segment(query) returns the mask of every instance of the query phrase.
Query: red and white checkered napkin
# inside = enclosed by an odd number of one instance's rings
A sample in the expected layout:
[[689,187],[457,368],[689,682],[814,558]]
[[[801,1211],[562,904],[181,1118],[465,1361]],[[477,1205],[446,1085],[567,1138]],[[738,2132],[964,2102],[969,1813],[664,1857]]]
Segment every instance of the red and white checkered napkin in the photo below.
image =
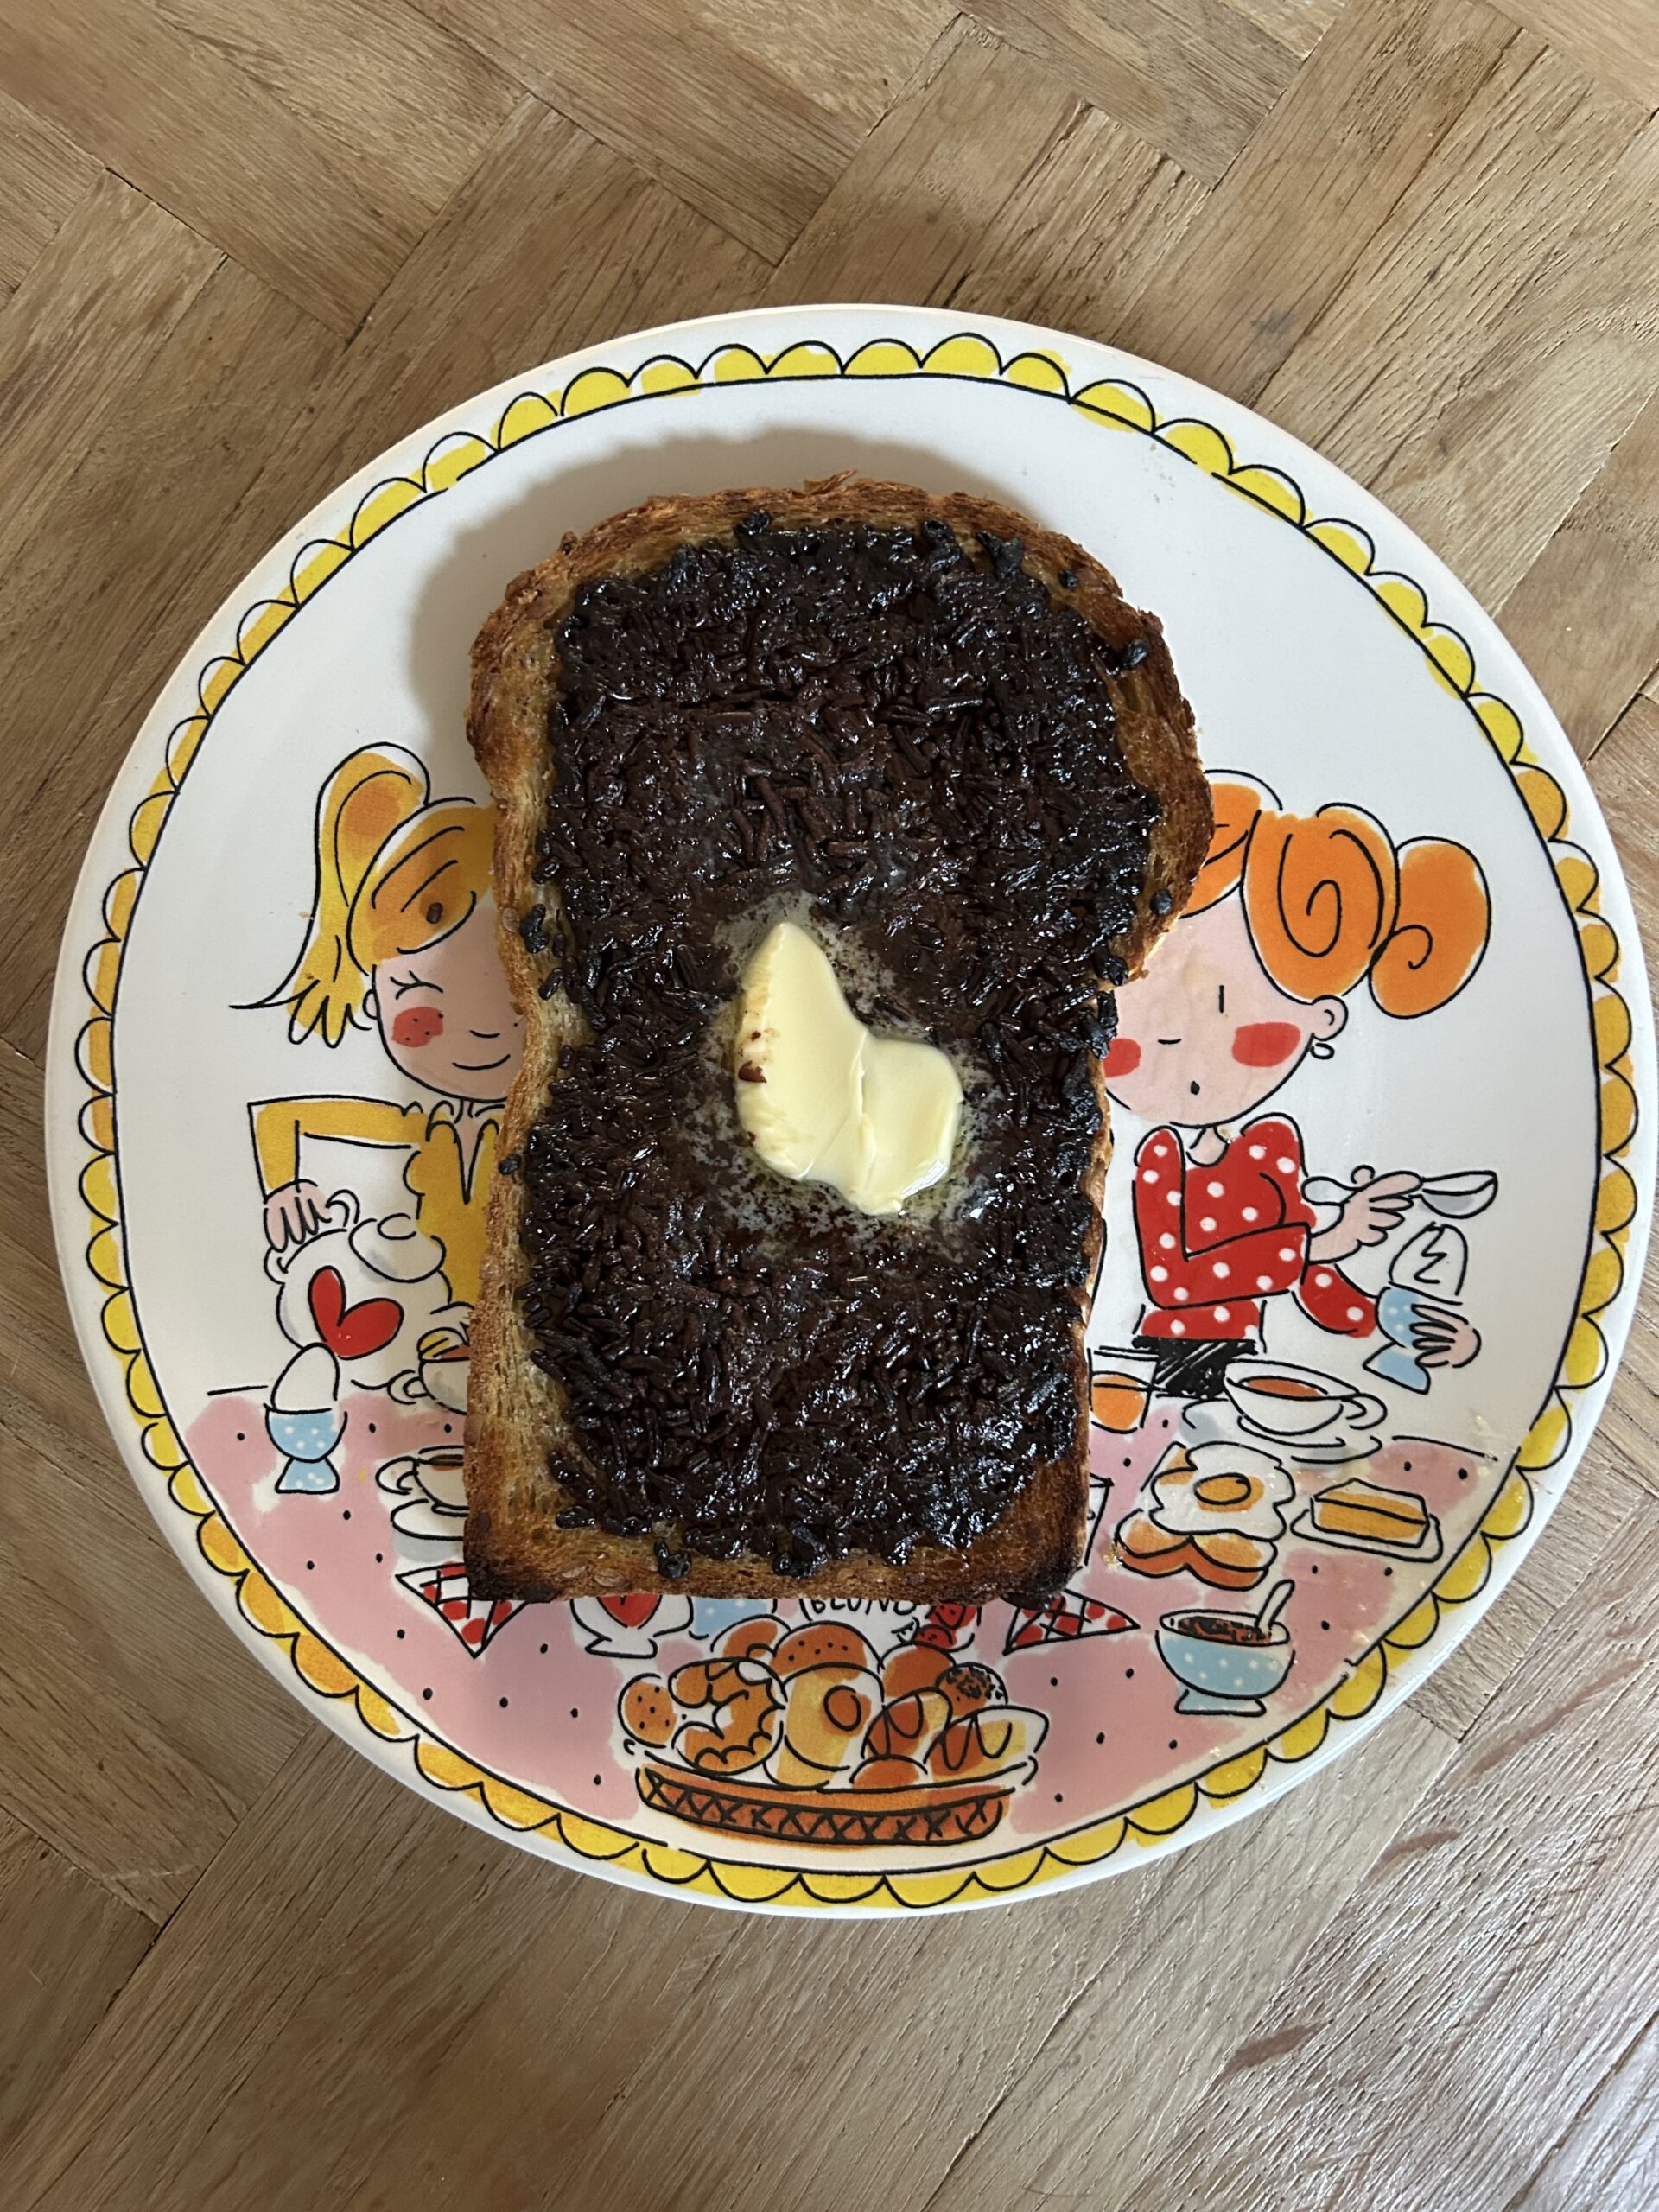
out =
[[1130,1618],[1109,1604],[1067,1589],[1039,1608],[1014,1608],[1003,1649],[1006,1653],[1051,1643],[1073,1641],[1084,1637],[1117,1633],[1134,1629],[1137,1625]]
[[473,1656],[478,1656],[498,1630],[520,1610],[523,1601],[474,1599],[471,1595],[463,1564],[459,1560],[398,1573],[397,1580],[437,1612]]

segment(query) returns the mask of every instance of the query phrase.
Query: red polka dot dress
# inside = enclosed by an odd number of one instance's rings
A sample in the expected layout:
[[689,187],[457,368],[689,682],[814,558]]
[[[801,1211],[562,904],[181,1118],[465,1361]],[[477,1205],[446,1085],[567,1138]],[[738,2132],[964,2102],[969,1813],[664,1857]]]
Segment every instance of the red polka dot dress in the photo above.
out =
[[1269,1116],[1246,1126],[1211,1165],[1189,1160],[1173,1128],[1157,1128],[1144,1141],[1136,1156],[1134,1206],[1143,1278],[1149,1302],[1138,1334],[1150,1340],[1213,1344],[1260,1337],[1264,1300],[1289,1291],[1316,1325],[1333,1334],[1362,1338],[1376,1329],[1376,1302],[1329,1262],[1310,1262],[1307,1248],[1316,1228],[1315,1213],[1302,1192],[1304,1168],[1300,1134],[1287,1119]]

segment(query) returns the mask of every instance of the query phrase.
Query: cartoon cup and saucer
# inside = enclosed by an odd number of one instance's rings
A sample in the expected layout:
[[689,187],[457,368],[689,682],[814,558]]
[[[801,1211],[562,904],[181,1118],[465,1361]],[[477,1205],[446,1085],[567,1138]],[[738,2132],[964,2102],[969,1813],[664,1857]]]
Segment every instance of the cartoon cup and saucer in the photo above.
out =
[[464,1414],[467,1410],[470,1367],[470,1344],[465,1331],[459,1325],[445,1324],[429,1328],[420,1336],[416,1350],[416,1366],[394,1377],[388,1389],[397,1402],[409,1404],[429,1402],[449,1412]]
[[391,1510],[391,1524],[399,1535],[423,1547],[439,1546],[448,1551],[459,1547],[463,1535],[467,1507],[462,1474],[463,1453],[459,1446],[441,1445],[390,1460],[376,1471],[377,1487],[402,1501]]
[[1295,1460],[1315,1464],[1335,1463],[1366,1456],[1376,1450],[1376,1431],[1386,1416],[1383,1401],[1319,1370],[1263,1357],[1246,1358],[1231,1363],[1223,1382],[1224,1396],[1189,1405],[1183,1418],[1185,1428],[1201,1440],[1280,1444]]

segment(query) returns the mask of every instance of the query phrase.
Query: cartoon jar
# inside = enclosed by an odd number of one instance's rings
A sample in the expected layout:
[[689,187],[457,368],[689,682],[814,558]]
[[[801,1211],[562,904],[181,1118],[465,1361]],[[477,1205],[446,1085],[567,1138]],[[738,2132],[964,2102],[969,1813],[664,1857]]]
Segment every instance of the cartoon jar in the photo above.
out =
[[265,1271],[278,1286],[277,1319],[285,1335],[296,1344],[322,1344],[336,1357],[352,1382],[361,1388],[383,1388],[417,1364],[419,1343],[440,1320],[463,1327],[467,1309],[451,1306],[442,1270],[443,1248],[417,1228],[411,1216],[399,1211],[373,1221],[361,1219],[355,1195],[342,1190],[333,1194],[325,1211],[327,1225],[304,1243],[266,1253]]

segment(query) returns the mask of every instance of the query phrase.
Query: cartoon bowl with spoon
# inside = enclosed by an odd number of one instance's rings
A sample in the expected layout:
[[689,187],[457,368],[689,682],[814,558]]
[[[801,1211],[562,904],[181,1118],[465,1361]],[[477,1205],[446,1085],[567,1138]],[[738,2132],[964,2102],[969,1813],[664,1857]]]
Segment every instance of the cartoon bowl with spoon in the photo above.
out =
[[1294,1661],[1290,1632],[1279,1617],[1295,1586],[1287,1578],[1274,1585],[1257,1613],[1192,1608],[1165,1615],[1157,1631],[1157,1646],[1165,1664],[1184,1687],[1175,1707],[1178,1713],[1261,1715],[1265,1712],[1265,1698],[1282,1686]]

